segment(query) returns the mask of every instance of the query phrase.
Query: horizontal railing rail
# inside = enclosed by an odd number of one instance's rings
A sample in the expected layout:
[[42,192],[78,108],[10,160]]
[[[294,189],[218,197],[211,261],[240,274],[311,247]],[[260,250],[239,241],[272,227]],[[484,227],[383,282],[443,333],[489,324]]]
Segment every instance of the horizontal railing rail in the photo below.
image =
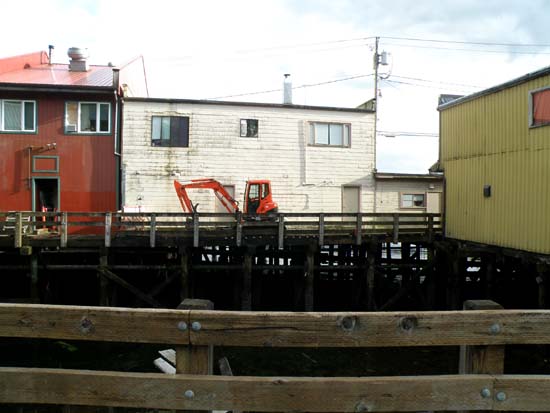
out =
[[104,238],[104,246],[109,247],[115,238],[120,239],[127,237],[147,237],[151,247],[155,247],[159,239],[169,237],[185,239],[194,246],[202,245],[213,239],[223,238],[238,246],[257,241],[259,236],[271,240],[283,248],[286,242],[302,238],[313,239],[320,245],[324,245],[327,240],[332,239],[347,243],[360,244],[369,236],[382,236],[396,243],[405,235],[420,235],[431,241],[434,235],[442,233],[442,214],[413,213],[281,213],[270,217],[270,220],[254,220],[241,214],[213,213],[199,213],[195,214],[163,212],[148,213],[94,212],[40,212],[21,211],[17,212],[0,213],[0,236],[13,237],[13,243],[16,248],[25,244],[25,240],[39,238],[58,239],[60,247],[66,247],[72,239],[92,236]]
[[[486,301],[475,301],[464,307],[474,310],[442,312],[334,313],[228,312],[199,309],[193,304],[182,310],[0,304],[0,337],[170,344],[175,346],[175,374],[7,367],[0,367],[0,403],[57,404],[125,407],[146,409],[272,411],[292,412],[443,411],[550,411],[547,395],[550,390],[550,375],[507,375],[503,373],[504,361],[503,344],[550,344],[550,310],[501,310],[497,304]],[[372,347],[454,346],[461,345],[461,374],[385,377],[273,377],[211,376],[212,346],[282,347]]]

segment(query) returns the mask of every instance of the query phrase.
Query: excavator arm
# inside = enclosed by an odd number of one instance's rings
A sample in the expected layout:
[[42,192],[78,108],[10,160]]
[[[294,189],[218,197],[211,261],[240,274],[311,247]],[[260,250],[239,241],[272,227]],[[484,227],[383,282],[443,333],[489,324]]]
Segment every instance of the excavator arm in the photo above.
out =
[[238,203],[227,191],[220,182],[210,178],[206,178],[202,179],[197,179],[182,183],[174,179],[174,186],[181,205],[184,212],[194,213],[198,204],[193,205],[187,193],[187,189],[195,189],[199,188],[206,189],[212,189],[217,197],[225,208],[230,213],[234,213],[239,211]]

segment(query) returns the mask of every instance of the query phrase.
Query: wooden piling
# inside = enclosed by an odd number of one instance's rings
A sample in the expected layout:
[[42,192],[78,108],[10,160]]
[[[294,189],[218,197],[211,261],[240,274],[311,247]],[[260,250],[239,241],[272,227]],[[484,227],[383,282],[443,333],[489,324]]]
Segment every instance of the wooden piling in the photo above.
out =
[[375,245],[369,244],[367,252],[367,262],[368,262],[366,278],[367,282],[367,308],[370,312],[376,308],[375,297],[375,276],[376,254],[377,250]]
[[304,307],[305,311],[314,311],[314,286],[315,264],[315,256],[317,249],[315,245],[309,245],[306,251],[305,274],[304,302]]
[[[460,346],[459,369],[459,374],[503,374],[504,370],[504,357],[505,351],[503,345],[493,345],[491,346]],[[463,310],[489,310],[504,309],[501,305],[490,300],[467,300],[463,306]],[[503,326],[497,317],[489,329],[489,333],[495,335],[501,334]]]
[[[175,346],[176,358],[176,374],[209,375],[213,375],[213,346],[197,346],[190,345],[186,346]],[[214,310],[214,303],[208,300],[196,299],[185,299],[179,304],[178,309],[195,310]],[[187,323],[187,329],[198,332],[201,328],[200,320],[189,319]],[[185,411],[191,413],[194,411]]]
[[38,275],[38,255],[35,250],[30,257],[30,283],[31,281],[30,290],[30,294],[31,302],[36,303],[40,302],[39,296]]
[[241,309],[244,311],[252,311],[252,265],[253,255],[251,250],[247,248],[244,253],[243,261],[242,278],[241,303]]

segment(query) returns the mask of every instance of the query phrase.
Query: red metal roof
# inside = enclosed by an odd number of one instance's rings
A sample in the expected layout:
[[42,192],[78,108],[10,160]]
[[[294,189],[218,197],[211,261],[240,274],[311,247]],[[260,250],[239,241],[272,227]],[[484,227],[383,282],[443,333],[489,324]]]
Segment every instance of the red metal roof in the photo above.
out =
[[77,86],[82,87],[113,87],[113,67],[107,66],[90,66],[88,71],[84,72],[79,72],[69,71],[69,64],[55,64],[49,65],[48,60],[47,53],[42,51],[30,54],[0,59],[0,83],[6,83],[28,85]]

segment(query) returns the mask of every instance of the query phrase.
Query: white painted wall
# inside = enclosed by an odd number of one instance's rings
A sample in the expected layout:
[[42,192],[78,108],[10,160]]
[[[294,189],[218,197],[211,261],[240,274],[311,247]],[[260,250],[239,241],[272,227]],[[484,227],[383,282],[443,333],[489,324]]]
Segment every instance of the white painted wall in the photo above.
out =
[[[411,194],[426,194],[429,192],[434,192],[443,193],[443,185],[442,181],[424,181],[418,180],[396,179],[387,180],[381,179],[376,182],[376,212],[383,213],[393,213],[426,212],[426,208],[401,208],[401,203],[400,194],[404,193]],[[440,209],[442,205],[440,202]],[[438,213],[442,212],[439,210]]]
[[[374,181],[372,173],[374,165],[373,113],[365,112],[233,105],[159,101],[126,101],[124,107],[123,140],[123,203],[128,206],[141,206],[143,211],[176,212],[182,211],[172,184],[174,179],[184,181],[197,178],[215,178],[225,185],[235,185],[236,199],[242,202],[246,179],[271,179],[274,200],[279,203],[279,212],[340,212],[342,207],[342,185],[361,185],[361,208],[363,212],[372,212],[374,204]],[[151,147],[151,116],[190,116],[189,148]],[[351,123],[351,148],[309,146],[309,125],[311,121]],[[214,212],[215,198],[211,190],[189,190],[193,203],[199,202],[199,212]],[[240,119],[259,119],[259,138],[240,138]]]

